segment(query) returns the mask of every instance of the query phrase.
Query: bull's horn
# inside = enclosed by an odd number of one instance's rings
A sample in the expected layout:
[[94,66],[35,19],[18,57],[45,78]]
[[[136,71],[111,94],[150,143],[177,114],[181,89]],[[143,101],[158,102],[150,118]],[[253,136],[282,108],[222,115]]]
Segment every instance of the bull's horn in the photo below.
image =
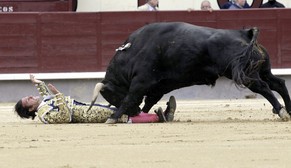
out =
[[103,87],[105,85],[102,83],[97,83],[95,86],[93,93],[92,101],[90,106],[87,111],[87,112],[91,109],[95,102],[99,94],[99,93]]

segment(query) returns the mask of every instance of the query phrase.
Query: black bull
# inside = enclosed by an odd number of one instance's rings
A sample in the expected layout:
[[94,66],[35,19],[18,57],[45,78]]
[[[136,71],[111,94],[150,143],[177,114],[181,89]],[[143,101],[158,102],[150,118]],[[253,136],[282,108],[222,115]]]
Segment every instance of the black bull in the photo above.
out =
[[[291,105],[290,98],[284,80],[274,76],[271,72],[271,68],[269,56],[266,50],[262,45],[258,44],[257,39],[259,31],[255,28],[240,30],[234,30],[216,29],[197,26],[185,23],[154,23],[145,26],[133,32],[120,48],[119,48],[108,66],[104,80],[96,85],[93,95],[93,103],[95,102],[99,91],[104,98],[111,104],[118,108],[117,112],[108,119],[106,123],[115,123],[118,118],[123,114],[127,114],[131,116],[138,114],[140,110],[147,112],[161,99],[163,95],[176,89],[193,85],[210,85],[214,86],[216,81],[219,77],[224,76],[234,81],[237,86],[246,87],[252,91],[260,94],[268,100],[273,107],[273,112],[277,114],[284,120],[290,120]],[[271,90],[278,92],[285,102],[286,111],[274,95]],[[142,102],[144,97],[145,104],[141,110],[139,106]]]

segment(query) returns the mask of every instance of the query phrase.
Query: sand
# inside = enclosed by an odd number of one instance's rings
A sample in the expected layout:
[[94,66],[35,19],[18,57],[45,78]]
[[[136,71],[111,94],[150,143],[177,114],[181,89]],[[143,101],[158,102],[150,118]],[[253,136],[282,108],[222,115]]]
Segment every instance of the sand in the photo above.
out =
[[[0,103],[0,168],[6,168],[55,168],[88,168],[111,167],[126,168],[130,167],[145,168],[157,167],[174,168],[180,167],[218,168],[290,168],[291,146],[291,122],[282,122],[277,115],[272,114],[272,106],[264,99],[240,99],[238,100],[205,100],[187,101],[177,100],[177,109],[174,122],[170,123],[124,124],[107,125],[103,124],[69,124],[47,125],[43,124],[39,121],[21,120],[12,112],[13,104],[9,103]],[[161,102],[153,108],[159,106],[165,107],[165,102]]]

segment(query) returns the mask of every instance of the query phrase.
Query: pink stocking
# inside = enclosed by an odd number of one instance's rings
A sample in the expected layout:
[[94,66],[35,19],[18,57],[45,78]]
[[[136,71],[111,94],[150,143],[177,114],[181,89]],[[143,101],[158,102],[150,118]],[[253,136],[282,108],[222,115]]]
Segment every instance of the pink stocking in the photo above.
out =
[[158,116],[155,114],[150,114],[142,112],[138,115],[133,117],[130,117],[130,119],[132,122],[133,123],[147,123],[158,122],[159,120]]

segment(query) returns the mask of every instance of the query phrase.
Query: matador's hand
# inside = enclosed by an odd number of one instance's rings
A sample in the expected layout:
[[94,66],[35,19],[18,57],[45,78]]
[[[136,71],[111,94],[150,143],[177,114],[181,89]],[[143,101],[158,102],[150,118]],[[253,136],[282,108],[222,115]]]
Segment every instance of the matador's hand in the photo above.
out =
[[34,75],[30,74],[30,79],[32,83],[37,84],[41,83],[43,81],[36,79]]

